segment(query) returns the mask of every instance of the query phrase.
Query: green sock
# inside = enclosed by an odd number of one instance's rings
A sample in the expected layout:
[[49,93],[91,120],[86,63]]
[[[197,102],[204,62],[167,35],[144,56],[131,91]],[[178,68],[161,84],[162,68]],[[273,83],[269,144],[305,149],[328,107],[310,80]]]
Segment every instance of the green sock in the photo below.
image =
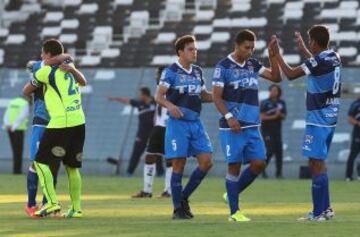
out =
[[76,211],[81,211],[81,190],[82,182],[80,173],[78,168],[72,168],[68,166],[65,166],[68,177],[69,187],[69,191],[72,204],[72,208]]
[[48,165],[40,163],[39,163],[35,161],[34,163],[40,182],[43,192],[45,196],[50,204],[58,204],[58,202],[54,186],[53,177],[50,169]]

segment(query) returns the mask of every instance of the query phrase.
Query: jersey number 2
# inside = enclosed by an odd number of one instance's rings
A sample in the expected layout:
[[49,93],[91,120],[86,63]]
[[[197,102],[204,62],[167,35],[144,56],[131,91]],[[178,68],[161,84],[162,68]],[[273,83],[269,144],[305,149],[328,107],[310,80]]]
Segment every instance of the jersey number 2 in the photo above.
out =
[[69,95],[74,95],[78,92],[78,88],[76,86],[77,83],[74,78],[72,74],[70,73],[66,73],[65,76],[65,80],[70,80],[70,82],[68,90],[68,95],[71,96]]

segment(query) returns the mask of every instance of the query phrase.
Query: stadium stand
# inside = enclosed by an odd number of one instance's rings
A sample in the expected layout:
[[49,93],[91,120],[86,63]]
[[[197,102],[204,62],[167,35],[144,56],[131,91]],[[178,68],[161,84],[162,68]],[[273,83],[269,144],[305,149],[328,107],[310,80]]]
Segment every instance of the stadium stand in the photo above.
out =
[[65,43],[67,50],[76,56],[82,66],[117,67],[127,67],[152,66],[162,64],[173,57],[174,52],[171,44],[179,35],[194,33],[199,41],[199,63],[203,66],[213,66],[219,59],[220,55],[224,55],[232,49],[232,39],[238,30],[244,28],[250,28],[256,31],[259,40],[255,55],[263,59],[266,55],[266,42],[272,34],[277,34],[287,44],[283,44],[285,54],[291,63],[299,63],[301,58],[296,56],[297,50],[293,41],[293,31],[298,29],[304,36],[309,26],[319,23],[325,23],[329,25],[333,35],[333,46],[343,53],[343,62],[345,66],[353,66],[360,65],[360,61],[357,55],[360,45],[355,43],[360,37],[360,10],[358,1],[348,0],[323,0],[319,1],[309,0],[229,0],[225,1],[207,0],[114,0],[110,1],[90,0],[68,0],[64,1],[34,0],[0,0],[0,49],[4,51],[0,56],[0,63],[6,67],[22,67],[28,58],[36,58],[39,54],[39,49],[43,40],[52,37],[59,38]]

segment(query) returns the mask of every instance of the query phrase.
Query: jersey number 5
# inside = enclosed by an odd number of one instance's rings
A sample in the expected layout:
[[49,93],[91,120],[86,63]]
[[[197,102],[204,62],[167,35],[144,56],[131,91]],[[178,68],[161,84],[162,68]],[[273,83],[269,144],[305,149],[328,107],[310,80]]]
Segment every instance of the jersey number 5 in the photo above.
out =
[[76,81],[71,73],[66,73],[65,76],[65,80],[70,80],[70,82],[68,90],[68,95],[71,96],[69,95],[74,95],[78,92],[77,81]]

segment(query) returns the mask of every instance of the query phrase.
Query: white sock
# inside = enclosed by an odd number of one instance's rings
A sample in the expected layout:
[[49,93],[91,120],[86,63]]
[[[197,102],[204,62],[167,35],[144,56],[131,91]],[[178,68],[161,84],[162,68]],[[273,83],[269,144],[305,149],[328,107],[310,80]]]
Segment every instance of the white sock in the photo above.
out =
[[165,177],[165,186],[164,191],[167,191],[170,195],[171,193],[171,185],[170,185],[172,173],[172,167],[168,167],[166,168]]
[[154,178],[156,170],[156,165],[155,163],[153,164],[145,164],[144,167],[144,189],[143,191],[147,193],[152,193],[153,185]]

